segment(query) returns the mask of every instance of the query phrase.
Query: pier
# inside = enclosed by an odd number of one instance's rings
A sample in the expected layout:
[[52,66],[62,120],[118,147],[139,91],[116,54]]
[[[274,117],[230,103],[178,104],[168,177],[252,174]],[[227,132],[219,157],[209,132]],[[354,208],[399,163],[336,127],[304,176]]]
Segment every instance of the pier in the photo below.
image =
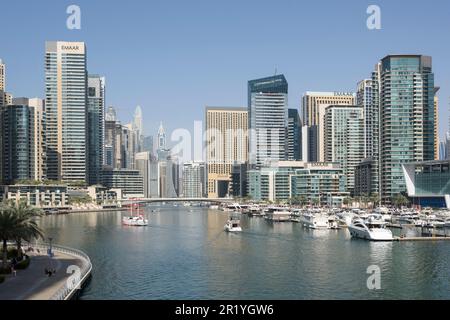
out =
[[444,236],[436,236],[432,237],[394,237],[394,241],[444,241],[442,240],[450,241],[450,237]]

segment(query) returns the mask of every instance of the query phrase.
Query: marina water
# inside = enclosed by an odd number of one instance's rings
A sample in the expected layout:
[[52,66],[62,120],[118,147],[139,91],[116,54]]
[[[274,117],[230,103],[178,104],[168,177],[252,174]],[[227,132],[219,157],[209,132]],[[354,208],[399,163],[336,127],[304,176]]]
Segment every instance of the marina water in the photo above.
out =
[[[67,215],[44,217],[40,223],[48,237],[53,237],[55,243],[81,249],[90,256],[93,264],[93,278],[80,299],[295,299],[450,299],[450,242],[384,242],[378,243],[350,238],[348,230],[309,230],[296,223],[271,223],[261,218],[242,217],[243,233],[233,234],[224,232],[224,226],[228,218],[228,213],[201,207],[167,206],[148,206],[143,213],[149,220],[148,227],[128,227],[122,225],[122,217],[129,213],[118,212],[75,213]],[[380,268],[381,290],[369,290],[367,286],[369,275],[366,270],[374,264]]]

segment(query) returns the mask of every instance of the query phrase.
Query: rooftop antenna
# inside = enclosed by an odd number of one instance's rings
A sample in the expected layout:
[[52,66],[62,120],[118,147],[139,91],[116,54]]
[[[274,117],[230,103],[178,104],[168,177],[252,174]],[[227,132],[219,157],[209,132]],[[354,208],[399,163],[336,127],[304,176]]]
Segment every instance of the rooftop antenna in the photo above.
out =
[[274,76],[278,75],[277,74],[277,67],[275,67],[275,72]]

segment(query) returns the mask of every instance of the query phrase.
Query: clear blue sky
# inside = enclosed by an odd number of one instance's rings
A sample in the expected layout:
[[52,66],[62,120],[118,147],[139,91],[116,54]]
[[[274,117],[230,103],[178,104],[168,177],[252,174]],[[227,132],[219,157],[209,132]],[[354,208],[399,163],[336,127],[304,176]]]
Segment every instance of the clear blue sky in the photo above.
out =
[[[428,54],[432,56],[436,82],[440,87],[440,135],[447,130],[448,104],[450,93],[450,60],[449,56],[450,4],[449,0],[416,1],[398,0],[394,1],[366,0],[262,1],[167,0],[155,1],[55,0],[25,1],[15,0],[2,2],[0,56],[7,65],[7,90],[15,96],[44,96],[44,49],[46,40],[86,41],[88,51],[88,72],[105,75],[107,79],[107,105],[116,106],[122,122],[129,121],[136,105],[142,105],[146,134],[155,134],[162,119],[169,131],[175,128],[193,129],[193,120],[204,120],[204,105],[221,106],[247,106],[247,80],[274,74],[275,68],[286,76],[289,83],[289,108],[299,108],[301,96],[305,91],[355,91],[357,81],[369,76],[376,62],[387,54],[398,53]],[[80,5],[82,13],[82,30],[68,30],[66,26],[66,7],[71,4]],[[378,4],[382,11],[382,31],[369,31],[366,26],[368,4]]]

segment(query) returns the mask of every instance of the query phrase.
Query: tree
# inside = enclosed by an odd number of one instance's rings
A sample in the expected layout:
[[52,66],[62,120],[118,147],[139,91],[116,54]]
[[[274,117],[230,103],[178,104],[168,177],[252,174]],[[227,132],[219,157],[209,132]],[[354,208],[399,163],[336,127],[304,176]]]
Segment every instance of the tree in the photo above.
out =
[[2,254],[3,252],[2,260],[2,269],[5,270],[7,266],[7,253],[8,255],[7,244],[8,240],[14,239],[16,235],[18,230],[18,226],[20,225],[19,220],[6,206],[2,205],[0,207],[0,236],[2,243]]
[[398,207],[400,207],[405,206],[409,204],[409,199],[404,195],[400,193],[399,192],[392,200],[393,204]]
[[375,192],[373,193],[371,193],[370,197],[369,197],[370,199],[371,204],[372,202],[372,207],[375,207],[378,203],[379,205],[380,199],[379,194]]
[[21,257],[22,248],[21,247],[22,240],[30,241],[34,238],[38,238],[43,237],[43,233],[37,224],[36,218],[43,214],[40,210],[30,207],[26,203],[21,201],[22,202],[16,203],[11,202],[0,204],[0,238],[3,244],[3,249],[2,268],[6,270],[7,264],[7,242],[10,240],[15,240],[17,244],[18,253]]
[[350,197],[346,197],[346,199],[345,197],[343,201],[344,205],[345,205],[347,206],[353,203],[353,199]]
[[19,220],[20,225],[16,229],[15,239],[17,244],[18,258],[22,259],[22,239],[29,242],[33,239],[43,238],[43,231],[39,227],[36,222],[36,218],[41,217],[43,214],[42,210],[27,205],[23,200],[18,203],[10,204],[9,209]]

